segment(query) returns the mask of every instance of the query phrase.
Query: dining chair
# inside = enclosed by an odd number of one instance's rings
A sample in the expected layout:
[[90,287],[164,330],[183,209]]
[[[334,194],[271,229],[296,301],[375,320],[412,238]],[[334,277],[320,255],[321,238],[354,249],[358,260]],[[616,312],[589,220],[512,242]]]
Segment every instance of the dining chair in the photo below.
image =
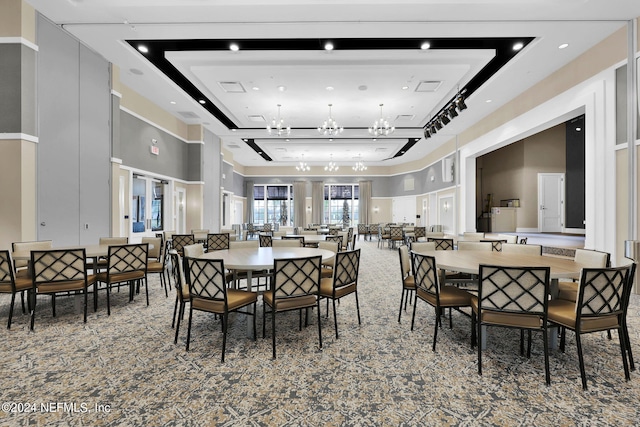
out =
[[184,246],[195,244],[196,242],[195,238],[193,234],[174,234],[172,237],[172,249],[178,252],[183,257],[183,250]]
[[527,244],[528,240],[528,237],[522,237],[524,238],[520,238],[519,243],[520,244]]
[[260,247],[272,247],[272,236],[268,235],[264,235],[263,234],[259,235],[259,243]]
[[[44,240],[40,241],[14,242],[12,244],[12,252],[27,252],[33,250],[44,250],[52,248],[52,240]],[[14,260],[14,265],[15,277],[30,277],[29,261],[25,260]]]
[[502,234],[498,234],[497,237],[500,240],[504,241],[504,243],[515,244],[519,243],[518,242],[518,236],[516,235]]
[[461,251],[467,250],[474,251],[485,251],[489,252],[493,251],[493,247],[492,242],[486,241],[459,241],[457,245],[457,249]]
[[277,248],[287,247],[291,247],[298,248],[303,247],[302,240],[298,239],[279,239],[277,240],[273,240],[272,243],[272,247]]
[[572,330],[575,334],[579,365],[583,389],[587,391],[587,381],[583,357],[583,352],[581,336],[584,334],[617,329],[622,357],[625,379],[630,380],[629,367],[626,355],[627,349],[625,325],[626,321],[625,317],[628,304],[627,292],[632,283],[629,279],[635,274],[636,263],[614,268],[583,268],[581,273],[576,302],[563,299],[554,299],[549,302],[549,321],[561,327],[560,351],[564,352],[565,346],[566,329]]
[[[490,239],[492,240],[481,239],[480,242],[483,243],[485,242],[490,243],[493,251],[500,252],[502,251],[502,246],[504,243],[508,243],[506,239]],[[468,243],[477,243],[475,242],[459,242],[459,247],[461,243],[465,244]]]
[[434,242],[435,244],[435,249],[438,250],[454,250],[454,243],[453,239],[449,238],[429,237],[427,237],[427,242]]
[[49,249],[47,250],[31,250],[31,263],[30,263],[32,283],[30,308],[31,312],[31,320],[30,329],[34,330],[37,296],[42,294],[51,295],[52,313],[54,318],[56,315],[56,293],[82,293],[84,301],[84,322],[87,322],[87,286],[94,284],[97,276],[87,274],[85,249]]
[[172,323],[172,327],[176,329],[174,341],[174,344],[177,344],[178,340],[180,324],[184,316],[185,303],[190,302],[189,285],[186,280],[184,272],[184,260],[177,252],[173,251],[171,255],[173,264],[175,265],[178,272],[176,276],[175,286],[176,292],[176,298],[174,308]]
[[206,251],[210,252],[218,250],[224,250],[229,249],[230,239],[230,235],[227,233],[207,233],[206,247]]
[[347,232],[346,241],[343,247],[343,250],[353,250],[352,243],[354,235],[354,229],[353,227],[349,227]]
[[390,229],[388,226],[384,226],[380,223],[378,226],[378,248],[383,247],[384,247],[384,243],[389,241],[390,237]]
[[365,241],[369,232],[369,227],[368,225],[363,223],[359,223],[357,226],[358,241],[360,238],[360,236],[365,236]]
[[401,226],[392,226],[390,227],[389,236],[389,243],[391,247],[391,248],[395,249],[398,242],[403,242],[404,240],[403,227]]
[[264,223],[263,225],[262,232],[268,234],[268,235],[272,235],[272,224],[270,223]]
[[472,313],[472,346],[477,344],[478,350],[478,374],[482,376],[482,334],[483,326],[494,326],[521,329],[520,354],[524,355],[523,336],[523,331],[527,330],[529,334],[527,357],[530,357],[531,341],[531,331],[542,331],[543,337],[546,385],[550,384],[548,340],[549,285],[550,273],[550,267],[513,267],[485,265],[481,264],[479,268],[479,288],[477,297],[473,297],[471,301]]
[[342,250],[343,244],[343,236],[341,235],[328,235],[325,237],[325,241],[332,242],[337,242],[338,244],[338,249],[339,251]]
[[255,227],[254,224],[250,223],[247,223],[246,228],[246,234],[247,240],[254,236],[256,233]]
[[202,256],[205,252],[203,243],[196,243],[194,244],[188,245],[183,247],[183,258],[198,257]]
[[415,280],[411,266],[411,262],[410,258],[409,249],[406,245],[403,245],[398,248],[400,267],[402,289],[398,320],[399,324],[401,321],[401,316],[404,304],[404,310],[406,310],[408,303],[412,298],[416,288],[415,284]]
[[436,247],[435,242],[417,241],[413,241],[409,246],[409,250],[411,251],[418,252],[422,252],[435,251]]
[[[471,294],[466,291],[454,286],[440,286],[437,267],[435,257],[412,252],[411,254],[413,274],[416,288],[414,302],[411,326],[411,330],[414,330],[416,312],[418,299],[423,301],[434,308],[436,317],[432,348],[435,352],[438,327],[441,327],[441,314],[444,308],[453,308],[463,313],[459,309],[463,307],[470,307],[471,303]],[[452,328],[452,317],[450,312],[449,316],[450,324],[450,328]]]
[[162,238],[158,237],[150,238],[152,237],[143,237],[140,242],[149,244],[149,250],[147,262],[147,274],[158,274],[160,279],[160,285],[164,288],[166,297],[168,297],[168,292],[167,279],[170,275],[166,274],[167,267],[166,260],[167,258],[164,253],[162,246]]
[[313,256],[300,258],[274,259],[271,289],[263,294],[263,339],[266,335],[266,314],[271,313],[272,335],[272,350],[273,358],[276,359],[276,313],[294,310],[300,310],[317,307],[319,348],[322,348],[322,342],[319,298],[318,296],[321,277],[321,256]]
[[542,245],[529,245],[513,243],[504,243],[502,246],[502,253],[515,253],[529,255],[535,255],[542,256]]
[[[223,337],[221,363],[225,361],[226,342],[228,327],[228,315],[231,311],[253,316],[253,338],[256,339],[256,311],[257,293],[244,290],[231,289],[227,287],[226,271],[223,260],[195,258],[186,258],[186,273],[188,277],[190,304],[190,309],[186,347],[189,351],[193,314],[194,310],[212,313],[222,316],[222,327]],[[253,311],[241,311],[241,309],[253,305]]]
[[[330,259],[323,259],[321,267],[321,278],[329,278],[333,276],[335,259],[335,254],[334,257]],[[327,240],[318,242],[318,248],[320,249],[329,250],[336,254],[339,252],[339,242],[335,241],[325,241]]]
[[333,306],[334,321],[337,340],[338,336],[338,330],[336,302],[347,295],[353,294],[355,295],[358,323],[361,324],[358,296],[358,288],[357,290],[360,255],[360,249],[355,250],[339,252],[335,255],[334,270],[332,277],[328,278],[321,278],[319,294],[319,299],[327,299],[327,318],[329,309],[329,300],[332,300]]
[[[100,272],[96,275],[97,282],[104,283],[106,290],[108,315],[110,315],[110,298],[111,288],[115,285],[127,284],[129,287],[129,301],[133,301],[135,288],[143,282],[145,288],[147,305],[149,305],[147,280],[147,268],[148,244],[136,244],[114,245],[109,246],[106,271]],[[96,293],[98,288],[96,284]]]
[[463,236],[466,241],[480,241],[480,240],[485,238],[485,233],[483,232],[463,232]]
[[426,227],[414,227],[414,235],[415,241],[417,241],[419,242],[421,238],[426,238]]
[[[586,265],[591,268],[601,268],[610,267],[610,254],[606,252],[579,248],[575,250],[574,261],[580,264]],[[579,289],[578,281],[558,281],[558,299],[568,300],[573,302],[577,301],[577,297]]]
[[[286,241],[284,240],[292,241],[296,241],[299,243],[300,247],[304,247],[305,245],[305,237],[303,236],[290,236],[284,235],[286,236],[281,236],[281,241]],[[276,246],[280,246],[277,243]],[[285,245],[283,246],[287,246],[289,245]]]
[[11,300],[9,310],[7,329],[10,329],[11,325],[16,293],[19,293],[21,297],[22,307],[23,313],[25,313],[24,300],[24,292],[29,291],[32,287],[32,281],[30,277],[23,276],[17,277],[14,270],[14,265],[9,250],[0,250],[0,293],[11,293]]

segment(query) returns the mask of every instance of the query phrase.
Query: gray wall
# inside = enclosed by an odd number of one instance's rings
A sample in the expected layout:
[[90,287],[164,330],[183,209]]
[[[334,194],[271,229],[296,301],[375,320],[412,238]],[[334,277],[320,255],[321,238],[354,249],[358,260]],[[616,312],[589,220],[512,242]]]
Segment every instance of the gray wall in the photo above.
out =
[[[197,145],[202,148],[202,158],[199,164],[203,167],[202,180],[204,181],[203,202],[203,228],[215,231],[219,231],[221,222],[221,201],[220,197],[221,177],[221,143],[220,139],[209,131],[205,129],[204,134],[204,145],[196,144],[188,144],[191,145]],[[204,165],[212,165],[205,168]]]
[[68,34],[39,15],[37,24],[38,56],[37,78],[38,106],[37,194],[38,239],[52,239],[56,246],[97,243],[100,236],[108,236],[110,228],[110,108],[109,65],[107,61],[84,46]]
[[36,52],[21,44],[0,44],[0,132],[7,133],[23,133],[36,136],[36,122],[35,93],[36,87],[35,72]]

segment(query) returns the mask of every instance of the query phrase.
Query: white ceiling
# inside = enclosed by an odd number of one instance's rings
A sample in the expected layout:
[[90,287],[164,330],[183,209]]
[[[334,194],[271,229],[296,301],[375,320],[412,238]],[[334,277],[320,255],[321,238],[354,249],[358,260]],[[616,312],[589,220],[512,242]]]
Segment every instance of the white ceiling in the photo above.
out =
[[[301,161],[321,165],[332,159],[341,165],[350,165],[359,157],[368,165],[395,165],[420,158],[572,60],[640,14],[640,0],[404,0],[400,1],[362,0],[27,0],[31,5],[119,67],[122,82],[189,124],[202,124],[221,138],[238,163],[248,166],[279,166]],[[436,39],[443,38],[532,37],[536,38],[466,100],[468,108],[430,139],[423,138],[422,127],[496,54],[492,49],[423,50],[419,48],[398,50],[320,50],[242,50],[242,39],[317,39],[322,40],[388,38]],[[167,53],[167,59],[237,126],[237,131],[228,129],[124,40],[154,40],[158,39],[222,39],[238,42],[240,51],[180,51]],[[281,104],[281,116],[293,129],[288,140],[267,135],[265,122],[254,120],[260,116],[269,121],[277,115],[277,104]],[[380,103],[385,117],[398,128],[391,136],[372,139],[366,130],[380,115]],[[331,141],[315,130],[328,116],[328,104],[333,104],[332,116],[346,131]],[[242,140],[250,137],[274,160],[268,163]],[[225,92],[220,82],[239,82],[245,90],[242,94]],[[422,138],[405,155],[391,159],[410,138]],[[435,92],[416,92],[421,81],[440,82]],[[570,45],[565,49],[557,49],[562,42]]]

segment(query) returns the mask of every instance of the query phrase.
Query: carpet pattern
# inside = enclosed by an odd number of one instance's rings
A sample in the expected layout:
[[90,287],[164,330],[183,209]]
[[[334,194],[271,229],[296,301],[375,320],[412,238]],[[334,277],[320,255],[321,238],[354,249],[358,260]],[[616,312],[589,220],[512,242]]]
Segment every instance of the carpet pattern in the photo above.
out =
[[[519,331],[491,328],[483,358],[483,377],[477,374],[477,352],[470,348],[470,319],[459,313],[453,313],[453,330],[445,319],[439,332],[436,352],[430,351],[435,312],[419,301],[414,332],[410,331],[412,304],[402,315],[402,323],[397,322],[400,294],[398,251],[377,248],[376,240],[356,243],[362,249],[359,288],[362,324],[358,326],[354,296],[345,297],[338,306],[339,340],[335,336],[332,312],[327,319],[322,303],[323,349],[318,348],[317,315],[310,315],[310,325],[298,331],[298,313],[279,314],[276,321],[278,359],[272,360],[269,319],[266,339],[262,339],[262,303],[258,303],[258,338],[255,342],[246,335],[246,316],[235,315],[230,322],[225,363],[220,362],[222,338],[220,324],[212,315],[194,312],[190,352],[185,351],[188,311],[176,346],[171,321],[175,294],[166,299],[155,274],[149,279],[150,307],[141,292],[130,304],[126,289],[112,294],[112,315],[107,317],[105,294],[101,293],[97,313],[90,304],[87,324],[82,323],[81,298],[57,298],[57,318],[52,318],[49,297],[39,297],[34,332],[29,332],[29,316],[22,314],[18,302],[11,330],[0,328],[0,359],[3,373],[1,425],[12,426],[357,426],[493,425],[504,426],[640,425],[640,381],[638,371],[625,383],[617,335],[609,342],[604,334],[585,335],[583,344],[589,391],[582,391],[573,333],[567,333],[567,352],[550,351],[551,386],[545,386],[542,335],[534,334],[531,359],[519,356]],[[640,353],[640,297],[633,295],[629,316],[630,335],[637,358]],[[10,297],[0,296],[0,321],[6,322]]]

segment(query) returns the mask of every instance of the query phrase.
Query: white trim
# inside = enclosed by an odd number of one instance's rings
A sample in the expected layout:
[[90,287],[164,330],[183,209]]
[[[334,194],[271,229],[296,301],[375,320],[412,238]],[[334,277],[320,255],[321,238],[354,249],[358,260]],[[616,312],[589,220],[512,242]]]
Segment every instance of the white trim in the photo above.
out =
[[113,157],[110,159],[111,163],[120,164],[124,163],[123,162],[122,159]]
[[[231,166],[232,168],[234,167],[234,163],[226,160],[222,159],[222,162],[227,164]],[[235,170],[232,172],[237,173]]]
[[21,44],[37,52],[39,51],[39,46],[30,41],[22,37],[0,37],[0,44]]
[[121,105],[120,105],[119,109],[137,118],[158,129],[188,144],[188,142],[186,139],[160,126],[148,119],[132,111]]
[[130,172],[159,179],[176,182],[188,185],[204,185],[204,181],[188,181],[160,174],[150,171],[143,170],[123,165],[121,165],[119,169],[130,171]]
[[122,99],[123,95],[120,93],[112,89],[110,92],[112,96],[113,95],[121,99]]
[[584,235],[586,234],[586,230],[585,229],[571,228],[564,228],[563,231],[563,233],[570,234],[575,234]]
[[203,145],[206,143],[202,140],[187,140],[186,143],[191,144],[199,144]]
[[0,140],[23,140],[31,142],[38,143],[39,142],[39,138],[35,136],[27,134],[21,133],[0,133]]

